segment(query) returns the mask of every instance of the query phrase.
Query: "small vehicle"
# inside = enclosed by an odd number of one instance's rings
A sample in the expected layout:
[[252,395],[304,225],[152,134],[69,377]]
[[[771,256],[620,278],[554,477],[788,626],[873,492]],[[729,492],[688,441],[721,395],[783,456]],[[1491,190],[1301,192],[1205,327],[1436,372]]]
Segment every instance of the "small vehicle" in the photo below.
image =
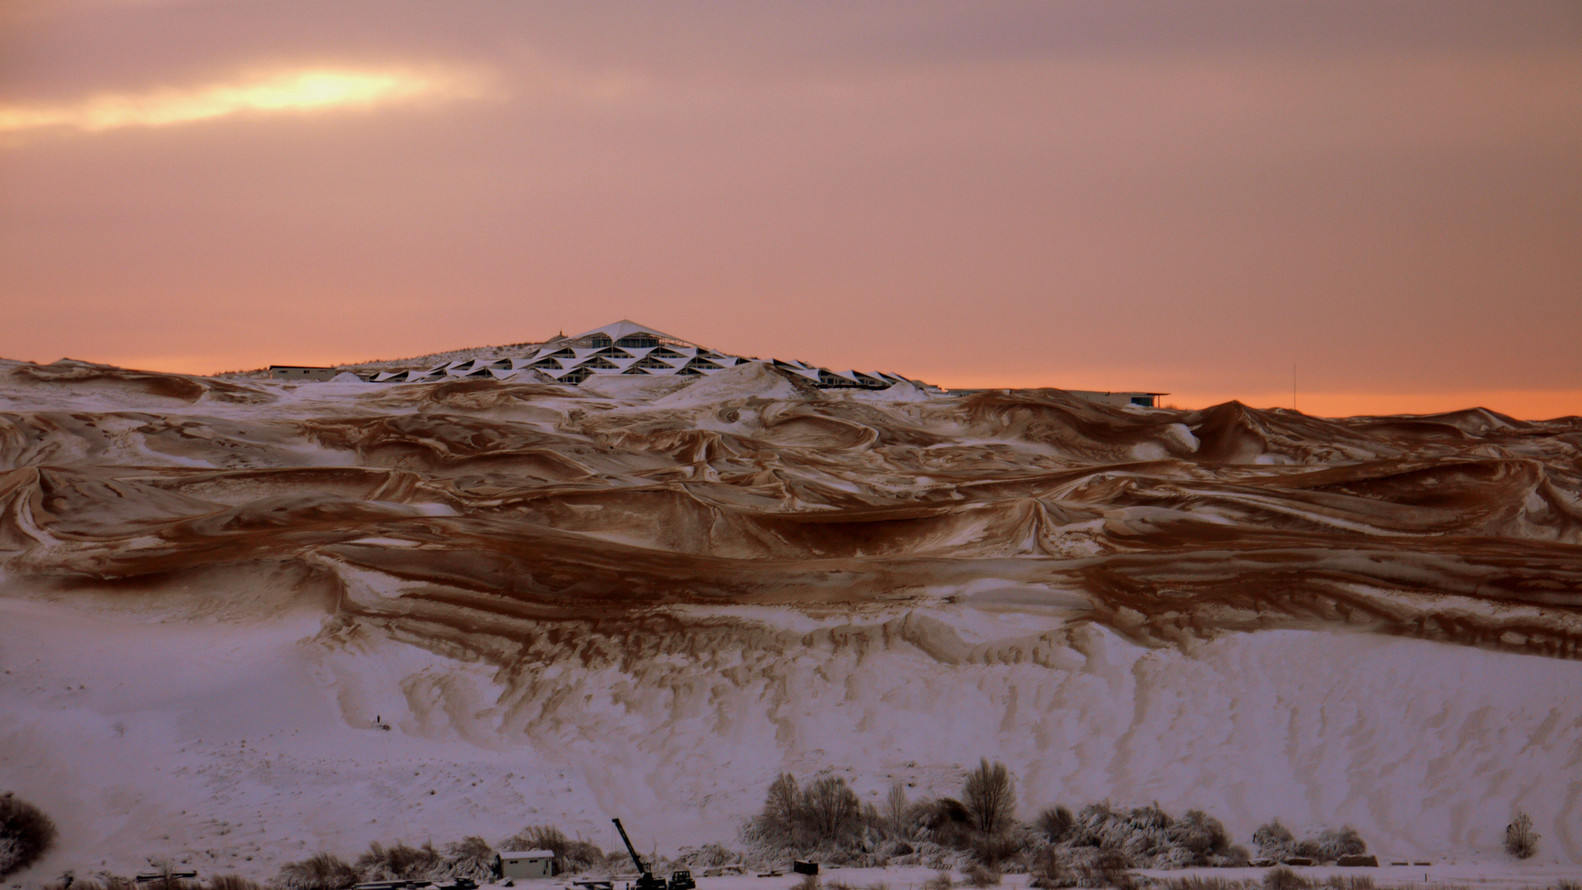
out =
[[689,870],[675,870],[671,874],[668,883],[668,890],[694,890],[696,884]]

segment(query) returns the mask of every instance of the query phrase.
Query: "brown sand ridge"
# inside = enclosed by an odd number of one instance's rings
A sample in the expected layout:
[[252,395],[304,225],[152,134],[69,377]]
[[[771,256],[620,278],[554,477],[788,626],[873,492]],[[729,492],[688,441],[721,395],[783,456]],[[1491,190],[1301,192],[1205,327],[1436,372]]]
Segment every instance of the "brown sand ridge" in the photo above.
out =
[[420,385],[254,385],[70,363],[42,366],[7,363],[0,383],[0,578],[17,589],[150,593],[222,572],[286,578],[351,617],[464,642],[468,629],[511,634],[517,618],[601,623],[637,620],[663,604],[720,603],[880,609],[987,588],[1016,589],[1022,601],[1086,602],[1072,622],[1098,622],[1151,646],[1262,628],[1331,626],[1569,658],[1582,654],[1582,419],[1523,422],[1481,410],[1420,417],[1324,419],[1230,403],[1198,411],[1121,411],[1052,390],[1004,391],[906,401],[811,392],[758,370],[708,382],[709,392],[627,401],[559,386],[475,381]]

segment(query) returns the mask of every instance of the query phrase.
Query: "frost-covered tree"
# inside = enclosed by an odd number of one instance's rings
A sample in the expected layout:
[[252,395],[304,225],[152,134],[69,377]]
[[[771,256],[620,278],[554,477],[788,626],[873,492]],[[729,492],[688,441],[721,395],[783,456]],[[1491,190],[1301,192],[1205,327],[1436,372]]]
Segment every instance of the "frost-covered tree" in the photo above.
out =
[[968,774],[963,791],[963,802],[969,814],[973,827],[982,834],[990,836],[998,835],[1009,827],[1015,810],[1016,798],[1013,780],[1005,766],[997,762],[992,764],[985,758],[980,761],[980,766]]
[[837,840],[857,829],[860,810],[860,800],[841,777],[827,776],[813,782],[803,795],[805,817],[815,837],[821,841]]
[[761,837],[773,843],[788,845],[795,843],[802,801],[799,783],[792,773],[780,773],[767,789],[764,806],[754,821],[754,826]]
[[897,780],[891,786],[887,796],[884,814],[885,820],[890,830],[895,836],[904,837],[908,834],[908,826],[907,813],[910,805],[904,784]]

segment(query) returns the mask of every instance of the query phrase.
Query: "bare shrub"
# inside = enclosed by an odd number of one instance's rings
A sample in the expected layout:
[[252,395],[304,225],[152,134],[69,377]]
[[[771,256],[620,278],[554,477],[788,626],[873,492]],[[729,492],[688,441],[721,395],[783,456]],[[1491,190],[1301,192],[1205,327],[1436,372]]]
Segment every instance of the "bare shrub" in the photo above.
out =
[[1176,819],[1156,805],[1123,810],[1104,801],[1083,807],[1067,826],[1064,815],[1048,810],[1040,817],[1038,831],[1051,840],[1056,848],[1067,852],[1066,865],[1074,871],[1079,882],[1100,879],[1090,874],[1098,867],[1097,854],[1084,851],[1113,851],[1120,856],[1125,868],[1235,867],[1245,865],[1249,858],[1245,850],[1232,846],[1221,823],[1201,811],[1193,810]]
[[1326,830],[1319,833],[1314,840],[1315,854],[1314,858],[1320,861],[1334,862],[1346,855],[1356,855],[1366,853],[1368,847],[1356,830],[1349,826],[1344,826],[1337,830]]
[[977,834],[972,838],[968,848],[979,864],[997,869],[1001,862],[1014,856],[1022,849],[1024,838],[1009,832],[1002,832],[994,835]]
[[1284,865],[1270,869],[1265,873],[1262,887],[1266,890],[1310,890],[1312,883]]
[[1258,827],[1251,838],[1258,848],[1260,857],[1280,861],[1294,854],[1295,846],[1295,838],[1291,831],[1281,824],[1277,819]]
[[1535,855],[1540,837],[1533,829],[1531,818],[1523,811],[1518,810],[1513,820],[1505,829],[1505,849],[1511,855],[1519,859],[1526,859]]
[[58,834],[55,824],[38,808],[8,792],[0,797],[0,879],[18,872],[37,862],[52,846]]
[[967,868],[963,873],[964,881],[967,885],[976,888],[984,888],[1001,884],[1002,875],[999,869],[976,863]]
[[1229,838],[1221,823],[1199,810],[1189,810],[1180,819],[1168,824],[1167,836],[1173,844],[1186,850],[1192,855],[1188,865],[1211,865],[1210,857],[1225,854],[1230,847]]
[[1058,848],[1046,848],[1038,856],[1033,865],[1030,886],[1047,890],[1054,888],[1063,888],[1075,886],[1077,879],[1067,860],[1066,852]]
[[926,881],[923,885],[923,890],[953,890],[955,884],[949,871],[944,869],[936,870],[935,875]]
[[[261,885],[255,881],[235,874],[218,875],[206,883],[206,890],[262,890]],[[72,890],[88,890],[73,883]]]
[[1070,834],[1075,822],[1070,810],[1062,806],[1042,810],[1037,819],[1037,829],[1050,843],[1060,843]]
[[1131,831],[1123,825],[1116,824],[1124,821],[1120,813],[1107,801],[1088,804],[1078,812],[1075,826],[1067,842],[1074,846],[1117,847]]
[[973,838],[970,813],[962,803],[950,798],[941,798],[917,803],[913,809],[913,817],[923,838],[940,846],[962,849],[968,846]]
[[331,854],[319,853],[309,859],[283,866],[274,881],[277,886],[290,890],[345,890],[359,881],[358,872],[353,866]]
[[1134,808],[1127,815],[1127,821],[1136,828],[1142,830],[1161,830],[1169,828],[1173,819],[1155,803],[1149,806]]
[[806,875],[792,887],[792,890],[820,890],[820,881],[817,875]]
[[689,867],[696,868],[714,868],[741,862],[741,855],[730,849],[719,844],[710,843],[697,848],[682,848],[678,859]]
[[388,848],[375,841],[358,860],[357,864],[364,880],[432,880],[441,867],[441,856],[428,841],[421,847],[411,847],[399,842]]
[[1096,855],[1089,858],[1076,869],[1079,885],[1088,888],[1109,887],[1119,890],[1129,890],[1134,883],[1127,871],[1130,865],[1124,853],[1117,849],[1099,849]]
[[992,836],[1004,831],[1012,817],[1016,806],[1016,797],[1013,780],[1005,766],[997,762],[991,765],[986,758],[980,761],[980,766],[968,774],[963,790],[963,803],[967,810],[973,827],[982,834]]
[[446,846],[438,876],[445,879],[468,878],[480,883],[493,880],[496,851],[480,836],[470,836]]

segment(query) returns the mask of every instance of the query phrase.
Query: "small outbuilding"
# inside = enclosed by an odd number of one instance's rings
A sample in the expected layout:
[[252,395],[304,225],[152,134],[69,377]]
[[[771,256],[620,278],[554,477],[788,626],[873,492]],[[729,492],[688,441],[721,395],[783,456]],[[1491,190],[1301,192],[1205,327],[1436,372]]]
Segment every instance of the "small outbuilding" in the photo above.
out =
[[502,878],[545,878],[552,877],[554,872],[554,854],[547,850],[531,850],[529,851],[503,851],[498,854],[499,860],[498,870]]

